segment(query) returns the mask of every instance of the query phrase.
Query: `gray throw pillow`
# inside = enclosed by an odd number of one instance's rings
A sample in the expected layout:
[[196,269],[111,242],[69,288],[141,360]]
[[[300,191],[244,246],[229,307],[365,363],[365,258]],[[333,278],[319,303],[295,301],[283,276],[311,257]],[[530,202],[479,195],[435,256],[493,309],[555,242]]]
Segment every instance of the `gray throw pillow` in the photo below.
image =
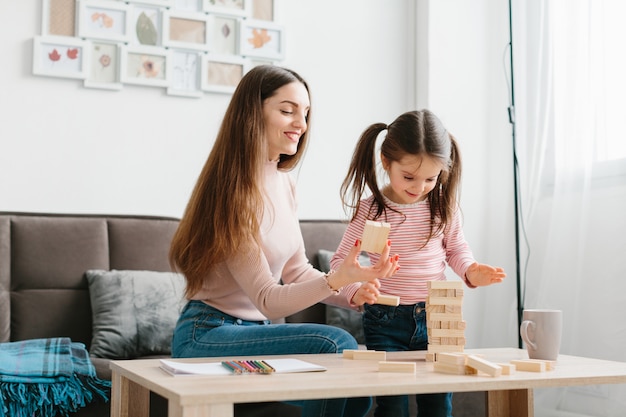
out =
[[166,272],[119,270],[88,270],[85,274],[88,283],[92,310],[93,328],[92,342],[89,350],[91,356],[112,359],[129,359],[151,355],[170,354],[173,331],[182,307],[185,302],[184,296],[185,280],[181,274]]
[[[359,344],[365,344],[365,339],[362,324],[362,316],[359,312],[340,307],[330,305],[326,305],[326,323],[344,329],[354,336]],[[321,249],[317,252],[319,268],[324,272],[330,271],[330,261],[335,252],[327,250]],[[359,263],[364,266],[371,264],[367,255],[361,255],[359,258]]]

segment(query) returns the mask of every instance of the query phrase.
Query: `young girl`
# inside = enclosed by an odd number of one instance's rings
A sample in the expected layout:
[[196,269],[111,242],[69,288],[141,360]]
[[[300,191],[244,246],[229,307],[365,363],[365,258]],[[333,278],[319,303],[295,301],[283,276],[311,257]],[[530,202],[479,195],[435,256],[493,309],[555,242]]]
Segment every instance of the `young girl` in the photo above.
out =
[[[399,270],[392,279],[350,285],[342,290],[354,306],[364,305],[363,323],[367,348],[388,351],[427,350],[427,333],[425,303],[427,295],[427,282],[431,280],[445,280],[446,265],[450,266],[470,288],[501,282],[505,276],[503,269],[477,263],[463,235],[458,204],[458,193],[461,176],[461,159],[457,143],[434,114],[427,110],[405,112],[388,126],[382,123],[373,124],[363,132],[356,147],[348,173],[341,187],[341,195],[345,206],[353,210],[352,219],[331,262],[332,269],[340,267],[349,254],[351,243],[362,235],[366,219],[391,223],[389,239],[393,242],[392,249],[402,260]],[[447,417],[451,415],[451,393],[417,395],[418,416]],[[408,417],[408,396],[378,397],[375,417]],[[388,130],[380,149],[381,161],[389,182],[380,187],[376,176],[375,157],[376,139],[383,130]],[[379,293],[401,297],[398,307],[374,304]],[[380,255],[370,252],[371,261],[377,262]],[[366,186],[372,195],[364,199]]]
[[[348,332],[333,326],[306,323],[272,324],[271,320],[288,316],[321,301],[333,300],[346,301],[338,293],[341,288],[352,283],[390,277],[398,266],[397,257],[389,258],[389,244],[376,265],[361,268],[357,259],[361,244],[356,239],[344,265],[333,273],[325,274],[313,268],[307,260],[297,215],[294,183],[288,172],[297,165],[307,145],[311,106],[308,85],[296,72],[276,66],[264,65],[255,67],[244,76],[234,92],[215,142],[197,182],[170,247],[170,261],[186,277],[186,295],[189,300],[182,312],[173,335],[172,357],[187,357],[334,353],[357,348],[356,340]],[[363,417],[371,406],[371,398],[330,399],[299,402],[303,417]]]

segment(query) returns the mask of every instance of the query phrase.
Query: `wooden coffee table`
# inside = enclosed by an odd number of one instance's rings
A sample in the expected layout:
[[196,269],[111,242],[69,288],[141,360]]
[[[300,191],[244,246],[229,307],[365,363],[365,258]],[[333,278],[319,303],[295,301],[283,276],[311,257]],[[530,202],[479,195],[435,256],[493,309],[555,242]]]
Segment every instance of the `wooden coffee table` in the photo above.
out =
[[[234,403],[263,402],[308,399],[470,391],[487,391],[487,417],[504,417],[533,416],[533,389],[564,386],[626,383],[626,363],[563,355],[559,356],[555,370],[543,372],[517,372],[512,375],[494,377],[478,375],[452,375],[434,372],[432,363],[424,361],[424,352],[387,352],[387,361],[413,361],[417,363],[417,374],[378,372],[378,361],[351,360],[335,354],[302,355],[254,357],[254,359],[269,359],[283,357],[291,357],[322,365],[328,369],[324,372],[260,375],[195,376],[172,376],[161,370],[157,359],[119,361],[111,362],[112,382],[111,417],[149,417],[149,395],[152,391],[168,399],[168,417],[234,417]],[[507,362],[511,360],[528,358],[525,350],[513,348],[467,349],[467,353],[482,354],[484,359],[494,362]],[[241,357],[224,358],[176,359],[185,362],[218,362],[224,359],[236,359]]]

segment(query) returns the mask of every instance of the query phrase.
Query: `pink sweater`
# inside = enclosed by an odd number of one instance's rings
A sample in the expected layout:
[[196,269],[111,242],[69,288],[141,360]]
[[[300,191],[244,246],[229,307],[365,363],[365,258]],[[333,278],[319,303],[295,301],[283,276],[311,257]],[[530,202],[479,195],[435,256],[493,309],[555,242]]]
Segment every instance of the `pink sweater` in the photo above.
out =
[[[400,269],[393,277],[381,280],[381,294],[400,296],[400,304],[409,305],[425,301],[427,296],[427,280],[447,280],[444,273],[447,265],[468,284],[465,275],[467,268],[475,261],[463,234],[460,216],[458,210],[453,218],[446,233],[432,238],[425,247],[420,249],[429,233],[430,213],[428,202],[424,201],[412,204],[396,204],[387,199],[387,204],[404,214],[404,216],[390,210],[376,221],[384,221],[390,223],[391,254],[400,254]],[[337,250],[331,261],[331,267],[336,270],[341,264],[351,246],[362,236],[367,214],[373,202],[373,196],[362,201],[356,217],[349,225]],[[350,300],[360,285],[354,284],[343,289],[342,293]],[[372,263],[378,262],[380,255],[373,253],[369,254]]]
[[[207,272],[202,290],[195,294],[191,299],[200,300],[230,315],[247,320],[277,319],[290,315],[325,299],[332,294],[326,283],[323,273],[313,268],[308,261],[296,212],[295,186],[289,174],[278,170],[276,162],[268,162],[266,166],[265,184],[266,204],[261,226],[262,253],[238,253],[212,270]],[[335,296],[326,301],[333,304],[346,305],[345,297]]]

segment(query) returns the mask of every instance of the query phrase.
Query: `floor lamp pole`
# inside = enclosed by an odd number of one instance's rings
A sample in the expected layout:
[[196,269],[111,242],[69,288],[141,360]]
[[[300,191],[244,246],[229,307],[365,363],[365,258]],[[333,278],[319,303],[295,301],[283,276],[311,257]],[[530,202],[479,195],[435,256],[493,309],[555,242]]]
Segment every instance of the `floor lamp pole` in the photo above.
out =
[[509,39],[510,61],[510,88],[511,86],[510,106],[508,109],[509,121],[512,127],[512,142],[513,164],[514,196],[515,241],[516,269],[517,316],[518,325],[516,332],[518,336],[518,347],[522,349],[522,340],[519,331],[522,322],[523,310],[523,304],[521,286],[520,255],[519,220],[518,182],[518,163],[516,149],[515,99],[514,92],[513,59],[513,45],[512,22],[512,0],[509,0]]

